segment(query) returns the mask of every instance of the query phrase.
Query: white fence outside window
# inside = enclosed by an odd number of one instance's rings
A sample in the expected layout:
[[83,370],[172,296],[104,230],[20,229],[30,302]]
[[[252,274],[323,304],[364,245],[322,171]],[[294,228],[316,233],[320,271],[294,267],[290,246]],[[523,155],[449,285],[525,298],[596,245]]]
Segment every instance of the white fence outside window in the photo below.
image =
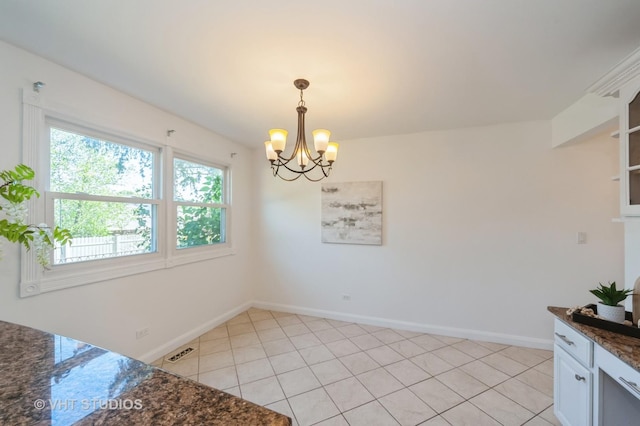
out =
[[123,231],[119,232],[115,232],[108,236],[96,237],[73,237],[71,245],[56,248],[54,252],[54,264],[61,264],[101,259],[113,257],[139,254],[147,252],[144,247],[146,242],[143,237],[132,231]]

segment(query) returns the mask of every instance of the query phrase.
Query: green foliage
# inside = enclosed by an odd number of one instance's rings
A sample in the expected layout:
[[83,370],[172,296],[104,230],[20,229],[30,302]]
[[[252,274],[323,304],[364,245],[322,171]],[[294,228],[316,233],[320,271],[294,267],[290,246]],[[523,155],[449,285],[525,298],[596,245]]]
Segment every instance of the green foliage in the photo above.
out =
[[[195,203],[216,204],[222,203],[223,197],[223,176],[221,170],[179,159],[175,159],[174,165],[175,180],[174,185],[174,196],[176,200]],[[225,209],[217,207],[180,205],[177,212],[177,248],[183,248],[214,244],[223,242],[224,215]]]
[[[94,195],[147,198],[151,196],[151,172],[153,154],[150,152],[57,129],[51,129],[51,191],[68,193],[84,193]],[[56,200],[56,205],[54,210],[56,223],[68,229],[77,237],[93,237],[110,235],[112,231],[122,229],[131,223],[137,222],[136,212],[126,203],[105,202],[76,200]]]
[[48,251],[57,243],[63,245],[71,242],[72,234],[66,229],[62,229],[57,227],[52,230],[44,224],[36,225],[23,223],[27,211],[24,203],[34,196],[39,197],[39,193],[32,187],[21,183],[22,181],[35,179],[35,172],[26,165],[20,164],[12,170],[4,170],[0,172],[0,178],[2,182],[0,186],[0,196],[5,200],[0,203],[0,211],[4,211],[6,218],[0,219],[0,235],[12,243],[19,243],[29,250],[35,245],[38,252],[38,260],[43,266],[49,263]]
[[10,203],[17,204],[24,202],[34,196],[39,197],[39,193],[34,188],[20,184],[22,180],[32,180],[35,176],[34,171],[26,165],[20,164],[13,170],[4,170],[0,172],[0,178],[3,182],[0,186],[0,196]]
[[221,209],[204,207],[184,206],[179,208],[177,220],[178,224],[177,233],[177,240],[178,248],[181,248],[212,244],[221,242]]
[[628,295],[631,295],[633,291],[632,289],[623,289],[617,290],[615,282],[610,282],[609,286],[605,286],[601,283],[599,283],[599,288],[594,289],[589,291],[594,295],[599,298],[604,305],[615,306],[626,299]]
[[71,244],[72,239],[73,237],[70,231],[66,229],[63,229],[59,227],[55,227],[53,231],[52,239],[47,233],[47,237],[45,241],[53,246],[56,242],[62,245]]
[[11,222],[4,218],[0,222],[0,236],[4,237],[11,242],[16,242],[24,245],[27,250],[31,249],[31,246],[37,234],[42,238],[44,243],[52,247],[57,243],[64,245],[70,243],[72,239],[71,233],[66,229],[62,229],[58,227],[54,228],[52,233],[49,232],[50,227],[30,225],[19,223]]

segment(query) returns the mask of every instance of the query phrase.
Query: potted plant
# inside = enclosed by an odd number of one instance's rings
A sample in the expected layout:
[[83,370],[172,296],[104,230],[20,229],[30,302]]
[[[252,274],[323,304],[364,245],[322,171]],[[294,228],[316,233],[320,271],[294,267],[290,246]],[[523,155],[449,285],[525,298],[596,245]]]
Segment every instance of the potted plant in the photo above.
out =
[[19,243],[29,250],[33,247],[36,252],[37,261],[43,266],[48,266],[50,259],[50,253],[56,242],[62,245],[69,243],[72,237],[68,230],[57,227],[52,229],[44,223],[37,225],[26,223],[27,209],[26,203],[31,197],[40,195],[33,186],[23,185],[21,181],[34,179],[35,173],[30,167],[20,164],[13,169],[0,171],[0,236],[11,242]]
[[631,289],[616,289],[616,282],[610,282],[608,286],[603,285],[599,282],[599,286],[600,287],[589,291],[600,299],[597,308],[597,314],[604,319],[618,323],[623,323],[625,319],[625,307],[618,304],[624,300],[634,291]]

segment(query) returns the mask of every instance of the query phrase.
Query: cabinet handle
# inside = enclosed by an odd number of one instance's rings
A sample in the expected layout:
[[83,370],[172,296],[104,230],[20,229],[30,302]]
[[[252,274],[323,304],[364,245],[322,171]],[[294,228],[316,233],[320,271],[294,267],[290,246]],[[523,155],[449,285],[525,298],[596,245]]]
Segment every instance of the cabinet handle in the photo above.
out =
[[575,374],[575,379],[579,381],[586,381],[585,377],[581,376],[577,374]]
[[567,344],[569,345],[573,345],[574,343],[574,342],[570,340],[564,335],[558,334],[560,333],[555,332],[554,334],[562,340]]
[[630,388],[636,393],[639,395],[640,395],[640,389],[636,383],[627,380],[622,377],[619,377],[619,380],[623,382],[626,386]]

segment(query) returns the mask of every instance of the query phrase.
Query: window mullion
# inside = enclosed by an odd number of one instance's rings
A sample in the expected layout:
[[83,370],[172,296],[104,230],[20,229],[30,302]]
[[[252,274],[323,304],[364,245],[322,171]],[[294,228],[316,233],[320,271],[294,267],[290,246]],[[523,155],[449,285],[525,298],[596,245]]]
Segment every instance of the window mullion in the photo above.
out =
[[162,188],[164,196],[165,216],[164,230],[166,238],[163,239],[163,242],[166,246],[168,260],[168,264],[172,265],[172,258],[176,252],[177,231],[176,227],[177,217],[177,205],[174,199],[174,172],[173,168],[174,158],[174,152],[172,146],[166,146],[164,151],[163,162],[163,177]]
[[54,199],[63,199],[74,200],[91,201],[110,202],[117,203],[140,204],[151,204],[156,205],[160,203],[160,200],[156,199],[141,198],[135,197],[126,197],[110,196],[94,195],[86,193],[67,193],[50,191],[46,193],[48,197]]
[[175,201],[176,205],[189,206],[196,207],[217,208],[227,208],[226,204],[214,203],[201,203],[197,202],[181,201]]

